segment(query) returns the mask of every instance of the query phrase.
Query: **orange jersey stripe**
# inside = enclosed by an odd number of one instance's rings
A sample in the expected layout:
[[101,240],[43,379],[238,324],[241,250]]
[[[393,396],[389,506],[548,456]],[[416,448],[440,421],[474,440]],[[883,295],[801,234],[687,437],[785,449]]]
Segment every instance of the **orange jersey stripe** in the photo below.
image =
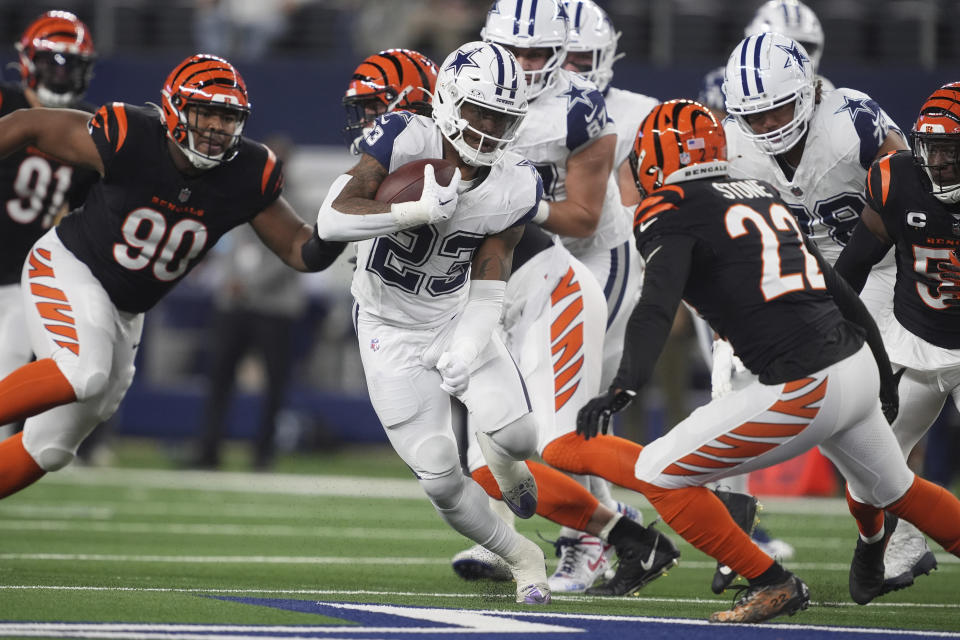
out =
[[67,342],[56,340],[55,343],[60,346],[68,349],[76,355],[79,355],[79,351],[80,349],[79,344],[75,343]]
[[551,325],[551,342],[555,342],[559,336],[563,334],[583,310],[583,299],[579,297],[574,300],[567,307],[558,317],[554,319]]
[[555,365],[555,391],[559,391],[570,382],[573,378],[581,369],[584,361],[584,356],[581,356],[580,358],[568,366],[561,370],[560,370]]
[[889,192],[890,178],[890,156],[888,155],[879,160],[877,164],[880,170],[881,178],[881,203],[885,206]]
[[809,424],[806,422],[799,424],[764,423],[752,422],[747,422],[732,430],[730,433],[749,437],[787,437],[795,435],[804,429]]
[[67,299],[62,290],[52,287],[50,287],[36,283],[31,283],[31,293],[37,296],[58,301],[67,302]]
[[[28,278],[45,277],[54,277],[54,273],[51,267],[43,263],[38,259],[37,255],[43,255],[42,250],[38,249],[30,254],[28,261],[30,266],[28,274]],[[49,253],[45,257],[49,260]]]
[[698,452],[722,458],[732,458],[743,459],[755,457],[764,453],[777,446],[778,443],[747,441],[721,436],[717,440],[732,447],[733,448],[721,448],[704,445],[697,450]]
[[579,382],[560,394],[555,394],[555,411],[559,411],[569,400],[575,392],[579,386]]
[[265,193],[269,180],[277,161],[274,153],[270,148],[266,148],[268,154],[266,162],[263,169],[261,185],[261,193]]
[[111,105],[117,120],[118,130],[118,137],[115,150],[119,151],[123,145],[127,134],[128,126],[127,117],[123,105],[119,103],[115,103]]
[[582,323],[575,326],[553,344],[551,351],[554,356],[561,354],[558,360],[554,365],[554,370],[557,371],[567,365],[570,361],[574,357],[583,350],[583,326]]
[[781,400],[776,403],[768,410],[776,412],[803,418],[814,418],[819,411],[819,407],[813,407],[809,406],[816,402],[822,400],[825,395],[827,386],[827,379],[824,379],[815,389],[802,396],[789,400]]
[[813,382],[814,378],[807,377],[785,383],[783,390],[784,393],[789,393],[800,390],[805,386]]
[[41,317],[56,322],[62,322],[73,325],[75,322],[72,317],[63,313],[64,311],[72,313],[72,309],[70,305],[65,303],[37,302],[36,306]]
[[671,464],[662,471],[663,475],[679,475],[683,476],[694,475],[699,475],[707,473],[701,470],[693,470],[682,467],[677,464]]
[[551,303],[556,304],[561,300],[567,296],[580,291],[580,283],[574,280],[575,274],[572,268],[569,268],[551,294]]
[[48,324],[44,327],[50,332],[64,337],[71,338],[74,340],[78,340],[78,336],[75,328],[71,326]]
[[676,464],[683,464],[711,469],[715,469],[728,468],[740,464],[739,461],[716,460],[699,455],[696,453],[691,453],[678,460]]

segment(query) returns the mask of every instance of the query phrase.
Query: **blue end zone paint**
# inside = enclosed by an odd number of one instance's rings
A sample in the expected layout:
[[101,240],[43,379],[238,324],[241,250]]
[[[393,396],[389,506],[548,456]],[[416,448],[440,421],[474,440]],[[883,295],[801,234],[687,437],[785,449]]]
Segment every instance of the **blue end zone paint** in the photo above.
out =
[[[475,640],[564,640],[576,638],[642,638],[646,640],[751,640],[761,638],[777,638],[787,640],[855,640],[942,638],[960,638],[960,633],[917,632],[901,630],[865,629],[794,624],[804,615],[787,619],[782,623],[754,625],[714,625],[705,621],[662,618],[553,613],[546,611],[523,611],[519,612],[446,609],[441,611],[483,615],[493,622],[512,619],[523,623],[552,626],[551,630],[484,631],[481,627],[465,627],[452,623],[428,619],[431,612],[441,608],[434,608],[349,602],[323,602],[288,599],[213,596],[204,596],[220,600],[325,616],[342,622],[331,623],[339,628],[326,630],[321,626],[299,626],[296,638],[327,638],[344,635],[344,623],[351,626],[349,633],[350,640],[371,640],[375,638],[433,640],[448,640],[457,636],[456,629],[462,629],[462,636]],[[409,611],[410,616],[363,609],[365,607]],[[364,633],[363,627],[370,627],[370,633]]]

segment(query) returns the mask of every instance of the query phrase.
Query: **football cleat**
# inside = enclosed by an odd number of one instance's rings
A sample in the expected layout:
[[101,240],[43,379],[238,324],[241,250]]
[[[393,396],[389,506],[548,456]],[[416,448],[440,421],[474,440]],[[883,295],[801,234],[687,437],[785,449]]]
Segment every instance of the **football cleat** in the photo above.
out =
[[582,532],[577,538],[561,537],[554,542],[557,555],[560,559],[557,568],[547,581],[552,592],[582,592],[591,586],[607,570],[613,547],[597,537]]
[[520,547],[515,553],[514,557],[507,561],[517,585],[516,598],[517,603],[534,605],[549,604],[551,599],[549,586],[546,575],[546,564],[542,549],[533,542],[520,536]]
[[732,609],[711,614],[709,622],[726,623],[756,623],[766,621],[782,615],[792,615],[808,607],[810,600],[808,587],[802,580],[788,572],[787,579],[774,585],[748,586],[741,587],[742,595],[738,594]]
[[458,553],[452,558],[452,568],[456,574],[465,580],[479,580],[484,579],[498,581],[509,581],[514,578],[509,565],[503,558],[480,545],[475,545]]
[[863,538],[859,536],[849,572],[849,589],[851,597],[857,604],[864,605],[883,593],[884,583],[884,554],[889,541],[898,524],[898,517],[886,511],[884,517],[884,532],[881,539],[872,543],[864,542]]
[[[755,497],[747,494],[727,491],[718,489],[714,493],[721,500],[733,519],[739,527],[749,535],[753,532],[757,522],[758,501]],[[738,574],[728,567],[718,562],[711,584],[711,590],[716,594],[722,593],[736,578]]]
[[912,586],[915,578],[921,575],[926,575],[938,567],[936,558],[928,546],[924,535],[912,524],[904,520],[899,522],[890,539],[884,555],[884,585],[879,595]]
[[655,579],[666,574],[673,567],[677,565],[680,552],[668,537],[657,531],[653,531],[656,535],[652,546],[632,540],[615,548],[619,561],[614,577],[603,584],[589,588],[584,592],[589,595],[608,596],[621,596],[633,594]]

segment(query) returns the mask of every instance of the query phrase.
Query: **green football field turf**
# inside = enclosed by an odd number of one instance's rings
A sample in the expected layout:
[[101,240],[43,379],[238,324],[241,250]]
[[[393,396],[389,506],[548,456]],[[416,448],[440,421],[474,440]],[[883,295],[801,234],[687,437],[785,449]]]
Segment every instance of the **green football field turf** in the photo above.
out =
[[[0,502],[0,603],[0,621],[93,621],[271,625],[324,624],[320,616],[223,601],[210,596],[261,597],[514,610],[512,583],[462,582],[450,571],[449,557],[470,544],[442,523],[398,459],[387,449],[362,449],[335,456],[286,458],[278,468],[296,473],[259,474],[124,468],[71,468],[49,476],[27,490]],[[885,596],[865,608],[854,605],[847,594],[847,574],[857,532],[841,498],[792,500],[766,499],[761,521],[768,530],[796,546],[796,557],[784,564],[808,582],[814,603],[809,610],[786,620],[794,623],[960,631],[960,562],[935,546],[940,569],[919,579],[913,588]],[[670,532],[683,553],[679,566],[634,597],[611,599],[556,595],[551,609],[561,612],[703,618],[730,605],[730,595],[716,596],[708,590],[715,563]],[[528,537],[556,537],[557,526],[537,517],[517,524]],[[120,464],[163,466],[162,459],[140,447],[120,456]],[[655,515],[643,498],[624,491],[615,494],[641,508],[648,522]],[[551,571],[556,563],[551,545],[541,540]]]

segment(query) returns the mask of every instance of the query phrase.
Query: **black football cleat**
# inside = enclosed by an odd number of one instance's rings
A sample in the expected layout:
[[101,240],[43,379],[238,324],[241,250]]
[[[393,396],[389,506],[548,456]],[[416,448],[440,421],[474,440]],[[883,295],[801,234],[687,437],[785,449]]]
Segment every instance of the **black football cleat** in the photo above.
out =
[[[757,523],[757,513],[759,505],[757,499],[753,496],[746,494],[716,489],[715,494],[724,504],[733,519],[742,530],[751,535]],[[712,593],[720,594],[735,580],[738,574],[722,563],[718,562],[711,584]]]
[[851,597],[857,604],[865,605],[884,592],[884,553],[898,522],[897,516],[885,511],[884,518],[884,532],[881,539],[873,543],[866,543],[859,535],[851,564],[849,575],[849,589]]
[[653,530],[655,537],[652,545],[634,539],[615,547],[619,562],[615,575],[605,583],[586,589],[585,594],[603,596],[623,596],[633,594],[655,579],[666,574],[672,568],[677,565],[680,552],[669,538],[658,531]]

